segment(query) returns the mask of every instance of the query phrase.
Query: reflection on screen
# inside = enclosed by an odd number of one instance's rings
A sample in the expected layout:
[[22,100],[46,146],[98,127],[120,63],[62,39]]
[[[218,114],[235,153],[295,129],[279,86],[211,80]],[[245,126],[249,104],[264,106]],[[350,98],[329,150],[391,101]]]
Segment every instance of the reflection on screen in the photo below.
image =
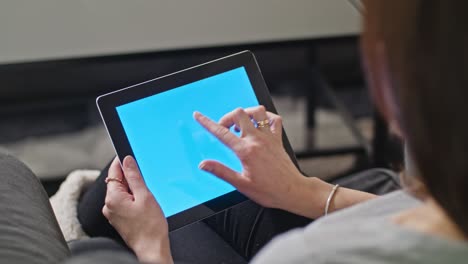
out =
[[216,121],[224,115],[238,107],[244,108],[259,105],[244,67],[241,67],[210,77],[158,94],[117,107],[118,114],[147,186],[159,202],[166,217],[170,216],[220,196],[233,191],[235,187],[211,175],[198,169],[198,164],[205,159],[212,159],[217,160],[238,171],[242,169],[240,162],[233,152],[222,144],[195,121],[192,116],[194,111],[198,111]]

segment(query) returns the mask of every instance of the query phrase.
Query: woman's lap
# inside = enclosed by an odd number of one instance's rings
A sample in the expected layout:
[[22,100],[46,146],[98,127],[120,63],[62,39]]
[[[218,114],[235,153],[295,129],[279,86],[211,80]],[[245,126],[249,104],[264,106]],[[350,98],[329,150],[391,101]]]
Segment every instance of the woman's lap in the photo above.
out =
[[[179,233],[183,235],[170,234],[173,247],[174,258],[182,257],[189,258],[192,250],[193,258],[208,257],[220,259],[226,243],[242,258],[249,260],[267,243],[275,236],[286,231],[309,224],[312,220],[281,210],[264,208],[251,201],[248,201],[204,220],[203,223],[213,230],[222,240],[218,239],[214,236],[208,236],[204,238],[200,231],[204,227],[189,227]],[[107,175],[107,167],[92,187],[83,195],[78,208],[78,217],[85,231],[92,236],[100,236],[109,237],[121,242],[121,238],[104,217],[101,212],[104,203],[106,188],[104,179]],[[342,178],[336,181],[342,186],[378,194],[384,194],[399,188],[398,180],[394,173],[388,170],[374,169]],[[208,245],[219,247],[219,252],[211,248],[205,252],[199,247],[202,242]],[[191,250],[187,241],[183,241],[185,236],[191,236],[193,241],[198,241]],[[212,256],[200,256],[210,254]]]

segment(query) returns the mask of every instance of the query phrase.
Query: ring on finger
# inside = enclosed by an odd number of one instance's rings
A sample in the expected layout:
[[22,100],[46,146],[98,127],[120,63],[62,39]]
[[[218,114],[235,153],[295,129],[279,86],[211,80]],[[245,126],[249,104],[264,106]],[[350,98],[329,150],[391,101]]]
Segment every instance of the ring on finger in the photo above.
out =
[[265,119],[265,120],[258,121],[256,122],[256,126],[257,128],[261,128],[270,127],[270,121],[269,119]]
[[123,183],[122,179],[117,178],[113,177],[106,177],[105,182],[107,184],[112,181],[118,182],[122,184]]

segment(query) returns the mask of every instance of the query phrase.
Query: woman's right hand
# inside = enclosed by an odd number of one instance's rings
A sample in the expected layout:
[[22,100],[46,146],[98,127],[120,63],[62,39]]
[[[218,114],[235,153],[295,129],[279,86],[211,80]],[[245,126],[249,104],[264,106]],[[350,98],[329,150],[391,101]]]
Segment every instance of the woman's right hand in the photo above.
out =
[[[291,160],[283,147],[282,138],[282,120],[280,116],[266,111],[263,106],[244,109],[237,109],[225,115],[218,124],[198,112],[194,113],[194,118],[204,127],[234,152],[239,158],[243,167],[243,172],[237,172],[215,160],[204,160],[199,165],[201,169],[211,173],[235,186],[238,190],[254,201],[265,207],[278,208],[311,217],[316,217],[320,215],[312,214],[305,212],[303,208],[298,208],[299,203],[303,198],[304,191],[309,195],[312,187],[310,179],[303,176]],[[270,126],[256,127],[251,119],[257,122],[268,120]],[[228,129],[234,126],[241,131],[241,136],[237,137]],[[317,196],[322,195],[318,191]],[[314,201],[306,201],[310,203]]]

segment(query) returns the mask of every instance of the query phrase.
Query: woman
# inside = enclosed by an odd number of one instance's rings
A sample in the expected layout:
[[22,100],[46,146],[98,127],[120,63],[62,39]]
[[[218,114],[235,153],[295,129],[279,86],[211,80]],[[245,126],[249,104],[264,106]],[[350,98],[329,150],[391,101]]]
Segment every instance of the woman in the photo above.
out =
[[[468,256],[468,245],[465,241],[468,230],[468,215],[464,206],[468,199],[465,189],[468,185],[467,144],[468,127],[460,115],[465,111],[468,55],[464,52],[468,39],[464,26],[466,21],[464,12],[468,6],[465,1],[434,1],[422,0],[418,1],[366,1],[365,30],[362,41],[364,58],[373,97],[380,111],[405,140],[419,170],[413,169],[413,182],[419,182],[419,186],[411,185],[411,190],[421,198],[421,204],[401,193],[392,196],[379,198],[347,211],[278,238],[254,259],[254,263],[288,262],[301,263],[309,259],[363,262],[370,262],[392,256],[388,263],[419,261],[430,262],[436,260],[461,260]],[[304,178],[294,166],[283,149],[281,142],[281,118],[265,111],[263,106],[249,109],[236,109],[216,123],[199,113],[193,115],[197,121],[237,154],[243,165],[243,173],[238,173],[215,161],[202,161],[200,168],[230,183],[256,203],[269,208],[276,208],[313,219],[320,217],[327,211],[334,211],[372,199],[373,195],[344,188],[336,188],[315,178]],[[125,157],[122,172],[116,161],[111,165],[106,200],[103,213],[141,260],[172,263],[166,221],[156,201],[145,187],[133,158]],[[256,128],[251,121],[251,117],[258,121],[270,120],[270,127]],[[239,139],[227,130],[234,125],[241,129],[243,135]],[[401,240],[415,251],[408,255],[401,247]],[[315,250],[308,240],[316,242],[322,241],[326,246],[315,245],[322,251]],[[370,210],[369,221],[352,215],[364,214]],[[348,241],[335,238],[324,239],[324,235],[345,237]],[[386,204],[399,199],[401,203],[385,208]],[[388,248],[380,248],[374,243],[386,243]],[[356,221],[346,222],[345,215]],[[118,181],[126,178],[128,186]],[[374,208],[381,208],[376,218]],[[369,251],[369,255],[360,255],[363,251]],[[377,235],[385,229],[385,236]],[[142,228],[148,221],[153,224]],[[332,202],[327,207],[327,198]]]
[[[275,239],[261,250],[253,259],[252,263],[463,263],[468,257],[468,215],[467,210],[468,194],[465,190],[468,186],[468,128],[463,115],[466,111],[465,101],[468,96],[468,56],[465,50],[468,40],[466,29],[468,2],[459,0],[393,0],[365,0],[365,30],[362,40],[362,48],[368,78],[374,101],[390,125],[396,129],[407,144],[408,159],[411,166],[402,181],[413,196],[398,192],[379,197],[366,193],[331,185],[314,178],[304,178],[288,158],[281,145],[281,119],[260,107],[251,109],[238,109],[228,114],[217,124],[198,113],[193,114],[195,119],[234,151],[242,161],[244,172],[238,173],[214,161],[202,161],[200,168],[232,184],[254,201],[266,207],[280,209],[309,218],[315,218],[334,211],[332,215],[320,219],[304,228],[291,231]],[[122,169],[116,161],[110,166],[105,204],[101,211],[141,262],[173,263],[169,242],[167,223],[155,197],[150,194],[143,181],[133,158],[125,157]],[[250,115],[257,121],[269,120],[271,127],[255,128],[250,121]],[[241,138],[237,138],[226,129],[233,125],[238,126],[242,132]]]

